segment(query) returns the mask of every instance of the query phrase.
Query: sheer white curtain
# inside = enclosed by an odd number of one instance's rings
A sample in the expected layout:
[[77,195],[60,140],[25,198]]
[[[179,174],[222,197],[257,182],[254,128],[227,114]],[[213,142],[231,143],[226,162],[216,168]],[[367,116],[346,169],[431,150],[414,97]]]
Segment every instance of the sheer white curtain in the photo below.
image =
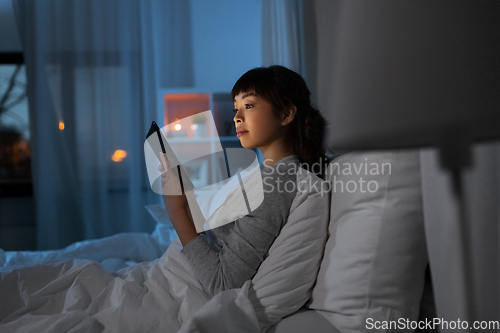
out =
[[143,208],[147,204],[160,202],[160,198],[150,190],[145,167],[143,145],[152,120],[160,121],[156,95],[158,87],[184,87],[193,85],[190,14],[189,1],[93,0],[84,1],[54,0],[29,1],[13,0],[17,22],[23,44],[28,76],[33,162],[34,193],[36,204],[39,250],[61,248],[75,241],[106,236],[120,232],[152,232],[155,223]]
[[293,70],[300,74],[306,81],[311,92],[313,102],[317,102],[317,38],[317,34],[315,22],[315,6],[314,1],[292,0],[262,0],[262,22],[261,26],[262,52],[262,66],[281,65]]
[[302,0],[262,0],[262,62],[264,66],[275,64],[282,65],[302,74],[305,74],[304,41],[302,13]]

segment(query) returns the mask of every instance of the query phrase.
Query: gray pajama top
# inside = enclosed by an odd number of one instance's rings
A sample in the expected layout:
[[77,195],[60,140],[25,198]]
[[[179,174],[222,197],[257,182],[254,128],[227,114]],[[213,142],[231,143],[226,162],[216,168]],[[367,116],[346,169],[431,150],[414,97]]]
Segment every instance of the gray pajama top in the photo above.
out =
[[[257,270],[274,241],[287,221],[291,206],[297,191],[297,176],[296,172],[300,166],[299,160],[295,154],[281,160],[274,165],[261,170],[264,194],[264,199],[260,206],[249,214],[235,221],[208,231],[203,235],[196,237],[183,247],[182,252],[192,264],[195,275],[209,295],[213,296],[221,291],[241,287],[245,281],[249,280],[256,274]],[[286,182],[294,182],[295,186],[289,184],[285,187]]]

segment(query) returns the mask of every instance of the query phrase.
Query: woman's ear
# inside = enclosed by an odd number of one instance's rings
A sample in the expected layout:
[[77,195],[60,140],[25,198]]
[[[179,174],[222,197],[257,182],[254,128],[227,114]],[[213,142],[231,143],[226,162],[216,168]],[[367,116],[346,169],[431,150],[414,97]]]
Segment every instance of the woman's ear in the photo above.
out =
[[295,117],[297,110],[296,106],[293,105],[292,107],[285,111],[284,118],[282,122],[282,126],[285,126],[291,123]]

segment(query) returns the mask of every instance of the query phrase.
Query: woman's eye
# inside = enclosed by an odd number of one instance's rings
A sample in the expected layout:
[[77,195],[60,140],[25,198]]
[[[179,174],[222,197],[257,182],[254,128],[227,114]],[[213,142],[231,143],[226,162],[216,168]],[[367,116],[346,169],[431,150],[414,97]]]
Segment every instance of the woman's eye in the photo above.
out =
[[233,109],[233,112],[236,113],[238,112],[238,109]]
[[252,108],[254,106],[251,104],[245,104],[245,108],[248,109]]

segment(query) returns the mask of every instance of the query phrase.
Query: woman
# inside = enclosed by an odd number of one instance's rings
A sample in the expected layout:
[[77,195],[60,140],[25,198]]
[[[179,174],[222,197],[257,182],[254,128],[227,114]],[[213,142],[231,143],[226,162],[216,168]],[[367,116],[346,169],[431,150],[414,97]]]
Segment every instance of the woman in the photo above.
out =
[[[264,199],[261,205],[249,214],[233,222],[201,234],[197,233],[191,218],[187,202],[184,196],[163,195],[164,201],[173,225],[183,246],[182,251],[192,264],[194,272],[208,294],[214,295],[223,290],[241,287],[245,281],[253,277],[269,249],[287,220],[290,209],[299,189],[297,182],[297,173],[304,168],[321,176],[327,161],[322,146],[325,125],[325,121],[320,112],[311,106],[310,92],[301,76],[282,66],[271,66],[252,69],[239,78],[232,90],[235,116],[234,121],[238,138],[244,148],[257,148],[261,150],[265,161],[262,172],[264,188]],[[178,182],[164,158],[159,168],[162,173],[162,186],[171,186],[173,182]]]

